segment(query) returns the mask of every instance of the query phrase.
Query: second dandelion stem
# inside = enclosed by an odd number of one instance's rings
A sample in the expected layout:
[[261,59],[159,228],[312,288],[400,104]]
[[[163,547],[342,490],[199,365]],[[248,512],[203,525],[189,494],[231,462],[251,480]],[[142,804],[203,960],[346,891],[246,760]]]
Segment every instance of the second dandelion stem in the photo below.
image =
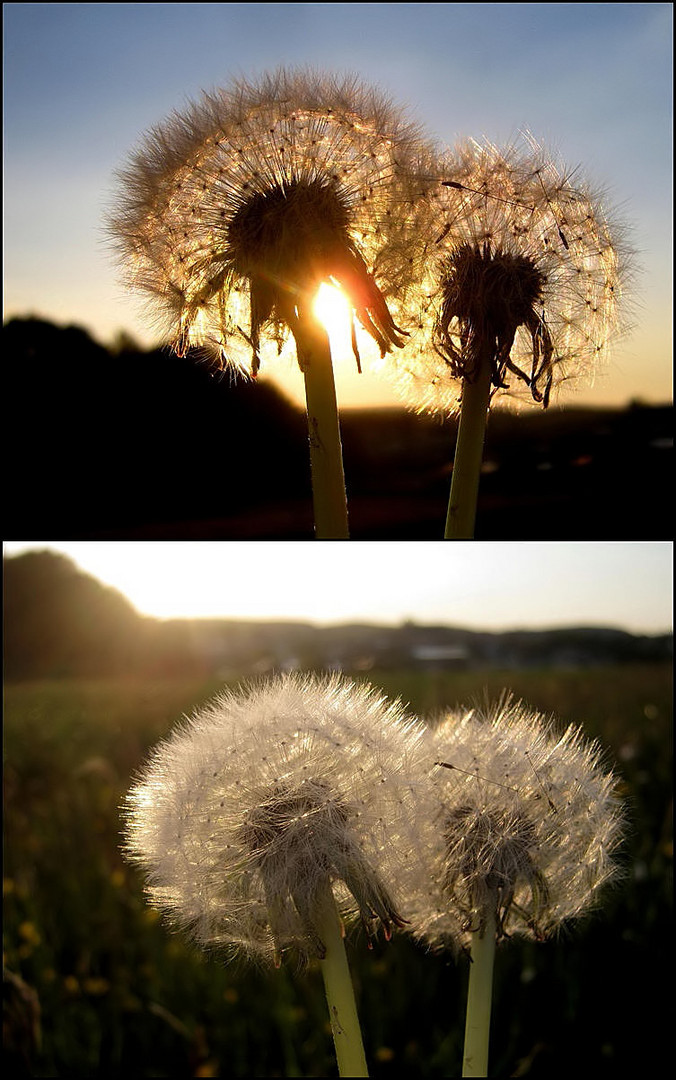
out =
[[321,964],[339,1072],[340,1077],[368,1077],[368,1073],[350,973],[338,914],[330,884],[327,880],[323,890],[320,909],[321,917],[320,936],[327,952]]
[[486,424],[490,399],[491,379],[491,365],[485,357],[475,380],[471,382],[467,377],[463,381],[461,407],[445,533],[445,539],[473,539]]
[[330,345],[326,332],[316,321],[300,317],[294,329],[298,352],[299,363],[304,375],[307,407],[308,430],[311,462],[316,539],[349,539],[347,506],[340,431]]

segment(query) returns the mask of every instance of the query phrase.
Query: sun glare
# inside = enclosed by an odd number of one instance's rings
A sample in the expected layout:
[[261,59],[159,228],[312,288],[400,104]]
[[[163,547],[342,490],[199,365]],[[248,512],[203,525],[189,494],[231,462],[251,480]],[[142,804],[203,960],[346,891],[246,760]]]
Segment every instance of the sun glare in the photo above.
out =
[[332,346],[332,351],[339,355],[346,347],[351,350],[351,313],[349,303],[344,293],[338,287],[324,282],[320,286],[313,304],[313,313],[326,329]]
[[[353,315],[349,300],[338,286],[324,282],[319,287],[313,303],[313,314],[322,324],[328,333],[332,359],[336,368],[336,376],[342,371],[355,371],[355,358],[352,339],[352,321]],[[368,370],[375,373],[382,367],[383,361],[372,337],[357,323],[354,328],[360,358],[365,361]],[[360,392],[363,393],[363,383],[360,383]]]

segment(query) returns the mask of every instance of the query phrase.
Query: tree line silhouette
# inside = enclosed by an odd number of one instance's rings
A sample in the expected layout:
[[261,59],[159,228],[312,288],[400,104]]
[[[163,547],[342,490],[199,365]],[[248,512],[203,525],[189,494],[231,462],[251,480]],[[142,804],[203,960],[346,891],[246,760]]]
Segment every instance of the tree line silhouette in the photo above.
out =
[[[5,426],[4,533],[6,537],[97,538],[176,538],[303,539],[312,537],[312,502],[306,426],[303,413],[272,386],[219,373],[197,353],[180,358],[162,349],[145,351],[122,339],[117,349],[106,349],[77,326],[60,327],[39,318],[9,320],[3,327]],[[669,504],[673,454],[673,406],[651,407],[636,404],[626,410],[598,409],[528,410],[518,415],[497,409],[489,417],[476,539],[671,539],[672,528]],[[443,532],[457,422],[416,416],[404,409],[342,410],[341,423],[352,535],[356,539],[439,539]]]

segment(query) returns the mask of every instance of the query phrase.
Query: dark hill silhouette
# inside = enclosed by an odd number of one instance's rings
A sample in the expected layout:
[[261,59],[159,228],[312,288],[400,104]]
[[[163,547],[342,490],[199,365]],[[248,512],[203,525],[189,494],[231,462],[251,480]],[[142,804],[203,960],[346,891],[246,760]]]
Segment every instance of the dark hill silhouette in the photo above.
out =
[[140,615],[124,595],[81,570],[65,555],[46,549],[28,551],[14,557],[3,557],[3,624],[5,677],[10,680],[77,677],[138,676],[157,678],[202,675],[206,669],[203,658],[195,655],[190,643],[190,628],[188,622],[157,620]]
[[[305,539],[313,536],[309,459],[304,414],[267,384],[217,375],[196,354],[180,358],[165,350],[139,351],[131,343],[111,353],[78,327],[60,328],[39,319],[13,319],[3,327],[5,430],[4,536],[20,538],[30,534],[62,538],[174,538]],[[672,539],[673,408],[634,405],[627,409],[529,409],[518,415],[495,409],[489,418],[476,528],[476,539]],[[342,411],[341,419],[352,538],[357,539],[440,539],[445,519],[457,423],[416,416],[403,409]]]
[[303,415],[270,386],[214,375],[207,363],[161,350],[140,353],[127,348],[113,355],[76,327],[59,328],[39,320],[13,320],[3,327],[5,402],[13,421],[6,471],[5,535],[13,535],[88,536],[160,530],[165,524],[191,532],[192,521],[244,513],[259,504],[289,498],[307,504],[305,528],[311,530],[310,477]]
[[121,594],[82,572],[66,557],[50,551],[30,551],[18,557],[3,560],[4,601],[3,605],[5,674],[10,678],[55,677],[71,674],[94,675],[126,671],[133,666],[140,638],[140,619],[134,608]]

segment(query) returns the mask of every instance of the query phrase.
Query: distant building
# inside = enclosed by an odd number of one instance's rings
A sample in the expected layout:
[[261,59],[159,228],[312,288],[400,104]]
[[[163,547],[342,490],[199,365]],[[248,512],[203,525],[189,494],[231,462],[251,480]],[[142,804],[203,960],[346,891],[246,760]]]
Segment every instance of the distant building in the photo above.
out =
[[415,666],[430,670],[463,670],[467,668],[469,661],[469,651],[461,646],[429,645],[414,645],[411,651],[411,658]]

